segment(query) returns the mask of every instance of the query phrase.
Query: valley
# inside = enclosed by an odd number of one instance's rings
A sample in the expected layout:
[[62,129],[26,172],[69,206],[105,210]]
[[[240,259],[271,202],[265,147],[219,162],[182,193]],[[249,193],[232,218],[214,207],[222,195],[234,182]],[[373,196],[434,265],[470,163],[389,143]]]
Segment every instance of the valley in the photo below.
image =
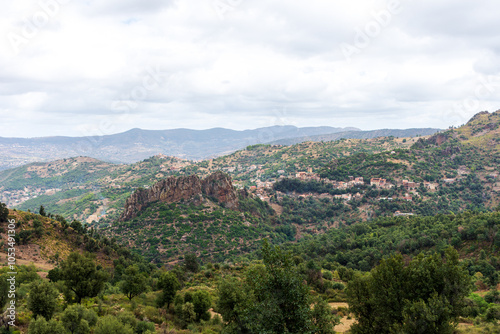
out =
[[[139,328],[138,320],[152,333],[211,333],[266,330],[261,315],[280,311],[265,308],[274,300],[276,284],[286,284],[295,297],[288,305],[306,318],[297,315],[287,326],[298,326],[298,319],[317,331],[321,322],[330,330],[325,333],[353,331],[369,322],[374,326],[386,326],[384,321],[406,327],[412,323],[396,318],[386,319],[386,310],[372,318],[362,308],[384,309],[380,292],[402,287],[410,306],[394,303],[393,312],[408,314],[418,306],[437,310],[436,296],[456,312],[439,320],[421,319],[424,323],[450,325],[460,322],[457,333],[486,333],[499,329],[500,215],[500,116],[498,112],[478,114],[465,125],[430,135],[404,138],[388,137],[295,143],[289,146],[278,144],[256,144],[223,156],[197,161],[158,155],[130,164],[115,164],[87,157],[66,158],[50,162],[34,163],[0,172],[0,200],[10,209],[0,210],[1,259],[6,258],[9,239],[4,225],[7,218],[16,221],[16,242],[19,270],[24,273],[19,287],[30,290],[41,279],[60,289],[65,300],[96,311],[102,323],[104,314],[113,314],[119,321],[116,326]],[[65,262],[86,261],[85,267],[93,268],[100,291],[79,295],[68,290],[70,273],[65,271]],[[447,280],[438,279],[444,272],[459,291],[460,304],[447,297]],[[21,325],[26,329],[34,319],[24,296]],[[398,270],[402,273],[390,279],[400,284],[378,289],[381,275],[390,275]],[[61,302],[52,321],[63,324],[65,311]],[[141,282],[138,292],[127,290],[126,285]],[[196,303],[197,311],[187,311]],[[405,279],[422,274],[420,279]],[[283,292],[283,300],[291,297]]]

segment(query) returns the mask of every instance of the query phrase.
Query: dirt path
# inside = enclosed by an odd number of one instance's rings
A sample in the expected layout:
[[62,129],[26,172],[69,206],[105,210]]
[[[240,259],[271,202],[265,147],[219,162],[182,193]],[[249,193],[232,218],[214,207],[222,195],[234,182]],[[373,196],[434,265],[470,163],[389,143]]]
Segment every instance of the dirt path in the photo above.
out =
[[[334,331],[340,333],[344,333],[350,330],[350,328],[355,321],[355,319],[354,318],[348,319],[346,316],[341,319],[341,324],[335,326]],[[334,303],[329,303],[330,306],[335,309],[340,308],[338,307],[348,308],[348,304],[343,302],[332,302]]]

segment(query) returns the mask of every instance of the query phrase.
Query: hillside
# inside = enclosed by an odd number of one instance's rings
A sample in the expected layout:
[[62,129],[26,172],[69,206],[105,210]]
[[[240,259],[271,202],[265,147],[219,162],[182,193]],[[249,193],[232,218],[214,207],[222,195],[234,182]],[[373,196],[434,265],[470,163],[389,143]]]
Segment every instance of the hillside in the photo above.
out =
[[14,207],[24,210],[37,211],[40,205],[44,205],[52,213],[61,215],[68,219],[77,219],[91,222],[114,212],[118,209],[122,209],[126,197],[135,189],[151,183],[166,176],[177,173],[179,169],[192,163],[180,159],[163,156],[157,156],[132,165],[118,165],[107,163],[90,158],[83,157],[64,159],[48,163],[37,163],[0,172],[0,200],[6,203],[10,207]]
[[[285,213],[282,219],[289,222],[290,212],[303,218],[299,221],[311,221],[297,201],[307,197],[318,206],[328,200],[338,209],[319,225],[370,219],[379,215],[410,214],[428,215],[474,208],[484,209],[498,207],[500,185],[498,181],[498,112],[479,114],[463,127],[449,130],[429,137],[404,138],[384,137],[364,140],[346,139],[328,142],[306,142],[290,146],[270,145],[253,145],[229,155],[196,163],[166,156],[156,156],[132,165],[115,165],[86,158],[68,159],[50,163],[30,165],[0,172],[0,197],[11,206],[17,203],[17,208],[36,212],[42,204],[51,212],[61,215],[68,219],[77,219],[92,223],[102,219],[115,220],[119,218],[127,198],[133,191],[141,187],[150,187],[156,182],[170,176],[197,175],[202,178],[218,170],[228,173],[237,188],[246,187],[262,200],[268,201],[278,213]],[[305,228],[318,232],[313,222]],[[301,223],[294,225],[301,235]],[[294,183],[284,182],[284,179],[295,179]]]
[[272,223],[275,213],[269,205],[243,191],[237,192],[227,174],[217,172],[203,179],[193,175],[189,176],[171,177],[156,183],[147,189],[138,189],[127,199],[123,213],[118,221],[103,219],[96,226],[105,234],[116,239],[129,248],[143,255],[149,260],[158,263],[176,263],[186,252],[193,252],[201,259],[213,259],[221,261],[229,257],[246,253],[257,248],[260,240],[265,237],[279,241],[288,238],[280,226],[276,226]]
[[[87,230],[86,226],[77,221],[69,223],[60,216],[50,218],[36,214],[15,210],[9,210],[8,220],[15,220],[15,232],[16,262],[20,265],[34,264],[39,270],[41,275],[45,277],[48,271],[56,266],[72,252],[92,252],[101,265],[110,267],[113,260],[124,254],[131,255],[114,241],[97,234],[94,229]],[[6,261],[8,243],[7,222],[2,222],[0,226],[0,258]]]
[[294,176],[299,172],[305,172],[309,170],[316,172],[330,163],[334,159],[352,155],[358,153],[364,153],[371,154],[399,148],[408,148],[419,139],[417,138],[407,138],[382,137],[365,140],[355,139],[344,139],[326,142],[305,142],[289,146],[275,145],[253,145],[229,155],[191,165],[185,168],[186,172],[205,175],[216,170],[223,170],[228,173],[240,184],[246,186],[256,186],[261,182],[272,181],[284,176]]
[[51,163],[38,163],[0,172],[0,200],[6,202],[9,207],[16,207],[22,210],[36,211],[42,204],[51,212],[62,215],[68,219],[78,219],[90,223],[104,217],[118,217],[127,197],[135,188],[148,186],[170,175],[187,175],[196,174],[202,177],[220,169],[231,175],[238,187],[249,186],[257,186],[258,182],[274,181],[281,176],[294,176],[297,172],[306,171],[310,168],[316,171],[330,162],[333,158],[345,156],[358,152],[374,153],[395,148],[408,147],[418,139],[377,138],[368,140],[344,140],[321,143],[303,143],[291,146],[279,146],[263,145],[251,146],[227,156],[195,163],[185,160],[159,155],[131,165],[117,165],[83,157],[59,160]]
[[402,138],[422,136],[429,136],[441,131],[440,129],[426,128],[421,129],[406,129],[402,130],[398,129],[384,129],[368,131],[344,131],[336,133],[293,138],[277,140],[270,143],[270,144],[281,145],[291,145],[310,141],[314,142],[327,141],[332,141],[342,139],[369,139],[383,137],[395,137]]

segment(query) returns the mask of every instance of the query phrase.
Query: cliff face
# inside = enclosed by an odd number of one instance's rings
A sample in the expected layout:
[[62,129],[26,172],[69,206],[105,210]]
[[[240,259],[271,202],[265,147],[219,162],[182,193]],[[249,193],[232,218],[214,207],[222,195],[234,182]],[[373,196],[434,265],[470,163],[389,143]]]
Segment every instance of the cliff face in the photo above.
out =
[[140,189],[135,192],[127,199],[124,210],[120,218],[121,221],[129,220],[137,216],[138,213],[150,203],[158,201],[168,203],[177,202],[181,200],[189,200],[198,195],[206,195],[217,199],[220,203],[224,203],[227,208],[236,208],[238,205],[238,197],[236,192],[233,187],[231,178],[222,172],[216,172],[201,180],[197,175],[178,177],[169,177],[156,183],[150,189]]
[[233,209],[238,206],[238,197],[236,192],[233,187],[231,178],[225,174],[221,172],[216,172],[203,179],[201,183],[202,193],[208,196],[216,198],[219,202],[224,203],[226,207]]

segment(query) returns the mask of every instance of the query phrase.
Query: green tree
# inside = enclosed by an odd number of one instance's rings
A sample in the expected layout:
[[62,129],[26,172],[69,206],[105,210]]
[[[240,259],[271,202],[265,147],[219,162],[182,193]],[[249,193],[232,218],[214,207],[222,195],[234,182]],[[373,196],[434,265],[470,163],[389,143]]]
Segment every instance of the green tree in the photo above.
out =
[[246,274],[245,282],[241,283],[233,279],[223,281],[219,286],[219,298],[218,305],[226,323],[225,332],[230,333],[330,333],[335,323],[323,305],[318,306],[315,311],[311,309],[312,300],[309,288],[305,283],[294,264],[290,253],[283,251],[279,246],[272,246],[265,240],[262,249],[262,254],[265,266],[260,265],[249,268]]
[[159,307],[163,307],[166,303],[168,309],[174,298],[176,293],[180,288],[180,284],[175,273],[171,272],[166,272],[161,275],[158,283],[158,287],[163,290],[158,303]]
[[84,256],[76,252],[72,252],[68,257],[61,265],[61,277],[64,281],[65,286],[76,295],[76,302],[80,303],[83,297],[95,297],[103,289],[104,285],[108,278],[108,274],[101,269],[98,269],[94,260],[94,259],[88,256]]
[[208,321],[206,320],[210,320],[210,315],[208,311],[210,309],[211,303],[211,299],[210,295],[207,291],[203,290],[199,290],[194,293],[193,298],[193,302],[194,310],[196,314],[196,320],[198,321],[203,320]]
[[437,254],[426,256],[421,254],[416,257],[405,267],[402,255],[397,255],[384,260],[368,274],[361,276],[357,276],[348,284],[347,295],[350,309],[356,316],[358,322],[351,327],[352,333],[430,333],[452,333],[455,321],[465,308],[465,297],[469,294],[471,287],[471,280],[465,267],[459,263],[458,253],[451,247],[446,250],[444,258]]
[[56,309],[58,293],[55,287],[50,283],[46,281],[34,281],[31,285],[29,292],[28,301],[27,300],[28,307],[33,313],[35,317],[38,316],[42,316],[46,319],[51,319]]
[[28,328],[28,334],[67,334],[67,332],[60,322],[53,320],[47,321],[43,316],[39,316],[35,319],[31,320]]
[[39,213],[40,215],[45,217],[46,216],[46,212],[44,207],[45,206],[41,205],[39,211]]
[[0,202],[0,223],[5,222],[7,222],[9,211],[5,203]]
[[194,305],[190,302],[187,302],[182,305],[180,317],[183,327],[186,327],[187,325],[196,321],[196,313],[194,309]]
[[196,254],[192,253],[188,253],[185,255],[184,266],[185,270],[188,271],[195,273],[198,272],[199,268],[199,265],[198,260]]
[[125,271],[124,275],[122,276],[123,280],[121,284],[121,290],[130,300],[134,297],[146,291],[147,286],[146,285],[146,278],[143,274],[139,272],[139,269],[137,265],[133,265],[128,267]]
[[130,325],[124,324],[117,319],[118,318],[108,315],[98,319],[97,325],[94,331],[94,334],[133,334],[133,330]]
[[313,332],[317,334],[335,334],[334,326],[340,323],[340,317],[332,315],[332,310],[329,304],[325,300],[320,300],[314,304],[312,315],[314,328]]
[[217,288],[218,296],[217,305],[217,309],[223,318],[226,324],[225,333],[249,333],[248,325],[245,320],[246,311],[251,308],[254,302],[253,292],[248,285],[235,278],[228,278],[220,283]]
[[144,334],[148,332],[155,333],[155,327],[154,323],[145,321],[139,321],[135,329],[136,334]]
[[60,280],[61,278],[61,269],[57,267],[48,272],[47,278],[52,282],[56,282]]
[[69,305],[66,309],[62,314],[61,319],[64,326],[71,334],[86,334],[90,333],[90,327],[95,325],[97,321],[97,315],[94,311],[86,309],[86,308],[80,305]]
[[248,316],[250,319],[249,323],[253,332],[296,333],[310,333],[312,328],[312,315],[310,307],[311,302],[310,298],[309,289],[301,278],[293,264],[291,255],[277,246],[271,246],[265,239],[262,249],[262,256],[266,271],[263,275],[256,275],[250,278],[251,282],[250,284],[254,289],[257,303]]

